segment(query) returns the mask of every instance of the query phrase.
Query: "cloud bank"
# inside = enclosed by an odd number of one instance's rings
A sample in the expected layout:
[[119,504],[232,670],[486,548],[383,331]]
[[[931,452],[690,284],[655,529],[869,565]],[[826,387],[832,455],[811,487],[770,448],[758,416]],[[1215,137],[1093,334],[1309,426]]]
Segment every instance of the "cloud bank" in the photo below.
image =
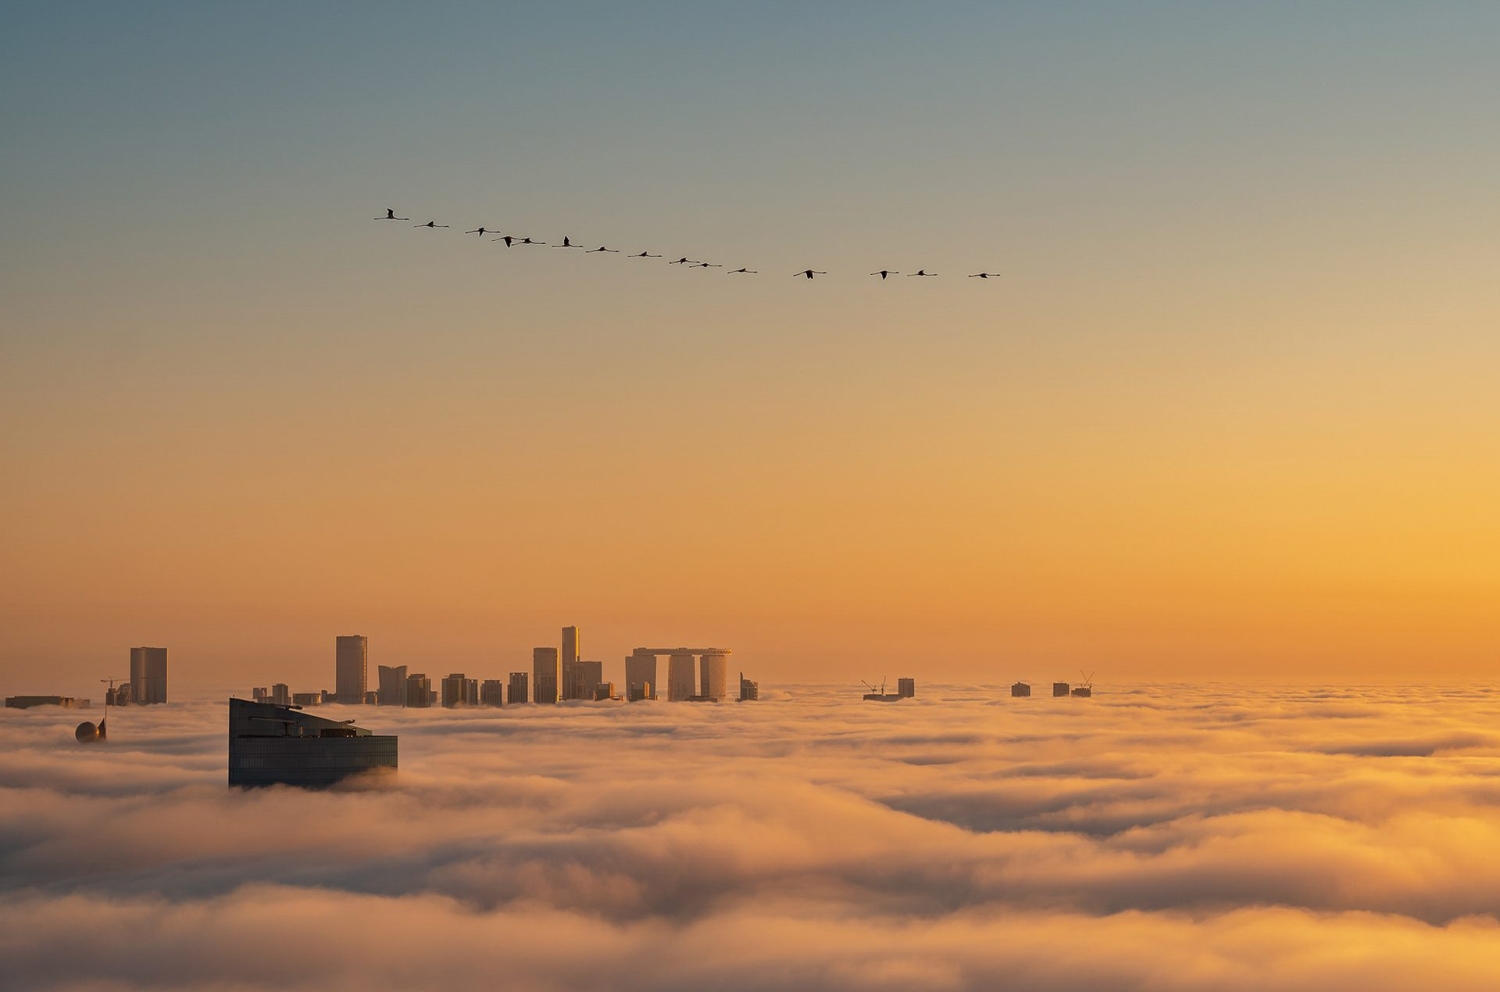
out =
[[616,989],[1483,989],[1500,979],[1500,721],[1500,696],[1485,690],[1196,687],[1155,685],[1103,691],[1095,699],[1011,699],[999,688],[924,687],[915,701],[868,705],[844,690],[804,686],[755,705],[594,704],[471,711],[357,710],[364,725],[401,735],[401,770],[393,784],[318,793],[225,788],[225,703],[206,700],[115,713],[106,747],[75,745],[76,712],[0,711],[0,955],[8,985],[27,988]]

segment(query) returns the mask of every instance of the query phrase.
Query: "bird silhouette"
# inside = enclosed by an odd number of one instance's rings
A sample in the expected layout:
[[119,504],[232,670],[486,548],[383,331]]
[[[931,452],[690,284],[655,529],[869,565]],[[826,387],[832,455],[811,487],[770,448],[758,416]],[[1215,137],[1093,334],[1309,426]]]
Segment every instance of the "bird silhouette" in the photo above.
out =
[[513,243],[517,240],[514,236],[504,235],[492,240],[499,241],[504,241],[507,248],[511,247]]
[[572,244],[569,238],[566,235],[562,243],[552,247],[565,249],[572,248],[581,248],[581,246]]
[[937,275],[936,273],[927,273],[924,269],[920,269],[915,273],[909,274],[909,277],[933,277]]
[[828,274],[824,271],[807,269],[794,273],[794,277],[802,276],[809,280],[813,279],[817,275]]
[[392,220],[409,221],[410,218],[402,217],[395,217],[393,209],[387,208],[386,216],[374,218],[376,220]]
[[661,255],[652,255],[645,251],[629,256],[635,258],[661,258]]
[[519,240],[517,243],[524,245],[531,245],[544,246],[548,243],[536,241],[528,237]]
[[481,227],[474,230],[463,232],[466,234],[476,234],[482,237],[487,234],[492,234],[496,232],[486,229],[485,227]]
[[692,265],[698,264],[698,261],[690,259],[685,256],[679,259],[669,262],[669,264]]
[[758,270],[751,270],[743,267],[735,270],[731,270],[726,274],[758,274]]
[[602,246],[598,248],[589,250],[585,253],[601,253],[605,252],[614,253],[618,253],[618,250],[612,249]]
[[702,262],[698,262],[688,267],[708,268],[711,267],[723,267],[722,264]]
[[979,272],[981,273],[972,274],[967,277],[972,278],[979,278],[984,279],[995,278],[999,278],[999,273]]
[[451,225],[436,225],[434,221],[430,221],[424,224],[417,224],[413,227],[422,228],[436,229],[441,228],[447,228]]
[[898,270],[878,270],[880,271],[870,273],[871,277],[877,275],[881,277],[883,281],[890,275],[895,274],[900,274]]

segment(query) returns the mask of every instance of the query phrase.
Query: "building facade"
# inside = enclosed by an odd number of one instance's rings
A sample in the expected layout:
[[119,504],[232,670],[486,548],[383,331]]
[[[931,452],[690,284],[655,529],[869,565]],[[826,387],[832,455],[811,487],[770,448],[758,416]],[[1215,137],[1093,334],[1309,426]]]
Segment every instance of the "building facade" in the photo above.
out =
[[504,706],[506,685],[503,681],[496,679],[487,679],[480,684],[479,693],[479,703],[483,706]]
[[228,781],[230,786],[265,786],[279,784],[307,787],[325,787],[357,773],[397,769],[397,737],[379,736],[351,724],[310,715],[296,709],[232,698],[229,707]]
[[406,706],[412,708],[428,708],[431,704],[431,680],[423,673],[415,673],[407,676],[406,687]]
[[380,706],[404,706],[406,702],[406,682],[408,675],[407,666],[383,666],[378,666],[378,680],[377,701]]
[[368,649],[367,638],[361,635],[346,635],[336,637],[336,675],[335,694],[338,702],[349,704],[363,704],[368,687],[367,680],[367,657]]
[[700,696],[715,701],[724,701],[729,698],[730,688],[727,665],[728,659],[726,654],[709,652],[702,654],[700,662]]
[[533,701],[539,704],[550,704],[558,702],[561,688],[561,668],[558,648],[552,647],[536,647],[533,652]]
[[131,702],[135,704],[167,703],[167,648],[137,647],[130,650],[130,668]]
[[625,683],[627,700],[634,701],[655,698],[658,682],[658,660],[656,654],[646,649],[638,649],[625,658]]
[[528,679],[528,672],[511,672],[509,676],[507,691],[507,702],[513,704],[529,702]]

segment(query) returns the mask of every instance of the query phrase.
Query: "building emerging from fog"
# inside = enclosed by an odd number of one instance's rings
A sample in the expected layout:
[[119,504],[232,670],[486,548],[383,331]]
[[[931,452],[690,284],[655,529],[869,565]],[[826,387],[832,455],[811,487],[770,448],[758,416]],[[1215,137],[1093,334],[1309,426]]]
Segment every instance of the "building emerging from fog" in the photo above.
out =
[[525,703],[529,702],[528,681],[528,672],[511,672],[509,676],[507,691],[507,701],[510,704]]
[[533,653],[533,701],[540,704],[552,704],[558,702],[561,685],[561,669],[558,649],[554,647],[535,647]]
[[669,701],[720,701],[729,699],[731,690],[728,674],[729,650],[717,648],[660,648],[640,647],[625,659],[625,697],[632,701],[658,698],[658,656],[667,654],[666,697]]
[[657,654],[647,649],[639,648],[625,659],[625,688],[626,700],[637,701],[656,698],[658,679],[657,669],[658,665]]
[[366,637],[359,635],[348,635],[336,637],[336,680],[335,691],[337,701],[346,704],[364,704],[367,690],[367,660],[368,646]]
[[443,707],[448,708],[478,705],[478,680],[468,678],[462,673],[454,673],[441,680],[441,702]]
[[383,706],[404,706],[406,702],[406,683],[408,675],[408,666],[383,666],[378,666],[378,686],[377,703]]
[[136,704],[167,703],[167,652],[165,648],[137,647],[130,650],[130,669],[131,703]]
[[425,708],[430,707],[432,694],[430,678],[423,673],[413,673],[406,678],[406,706],[412,708]]
[[304,787],[326,787],[355,774],[397,767],[397,736],[374,736],[368,730],[346,723],[307,714],[298,709],[232,698],[229,707],[228,780],[230,786],[264,786],[281,784]]
[[758,682],[744,678],[743,672],[739,672],[739,701],[757,701],[759,697],[758,692]]

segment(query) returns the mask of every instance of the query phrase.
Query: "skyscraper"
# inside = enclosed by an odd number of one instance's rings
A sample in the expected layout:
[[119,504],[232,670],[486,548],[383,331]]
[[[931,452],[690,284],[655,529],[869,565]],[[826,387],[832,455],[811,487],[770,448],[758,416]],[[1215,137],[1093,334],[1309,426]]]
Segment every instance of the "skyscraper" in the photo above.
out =
[[378,704],[385,706],[404,706],[406,702],[406,682],[408,673],[407,666],[383,666],[378,666]]
[[691,651],[672,651],[669,656],[667,683],[667,697],[669,701],[686,701],[694,695],[695,656]]
[[754,701],[758,700],[758,682],[744,678],[743,672],[740,672],[739,677],[740,688],[739,693],[739,701]]
[[504,706],[505,683],[497,679],[486,679],[480,684],[479,695],[480,706]]
[[424,673],[415,673],[408,676],[406,684],[406,706],[413,708],[428,708],[431,704],[431,685],[430,680]]
[[591,700],[595,698],[595,687],[603,681],[601,661],[575,661],[571,667],[564,667],[564,699]]
[[367,688],[367,638],[359,634],[336,637],[336,697],[338,701],[347,704],[364,704]]
[[727,658],[726,654],[705,652],[701,655],[700,669],[701,696],[711,700],[723,701],[728,699],[730,690],[727,674]]
[[653,652],[643,648],[636,650],[625,659],[625,675],[626,699],[633,701],[649,698],[655,698],[658,682],[657,672],[658,664],[657,655]]
[[561,684],[561,699],[567,700],[591,698],[591,691],[585,696],[580,676],[577,670],[581,648],[578,628],[574,626],[562,627]]
[[528,672],[511,672],[509,676],[507,691],[507,702],[511,704],[528,703]]
[[131,687],[131,702],[139,704],[167,703],[167,660],[165,648],[145,647],[131,648],[130,657]]
[[561,677],[559,651],[554,647],[535,647],[533,654],[533,698],[536,703],[558,703],[561,684]]

